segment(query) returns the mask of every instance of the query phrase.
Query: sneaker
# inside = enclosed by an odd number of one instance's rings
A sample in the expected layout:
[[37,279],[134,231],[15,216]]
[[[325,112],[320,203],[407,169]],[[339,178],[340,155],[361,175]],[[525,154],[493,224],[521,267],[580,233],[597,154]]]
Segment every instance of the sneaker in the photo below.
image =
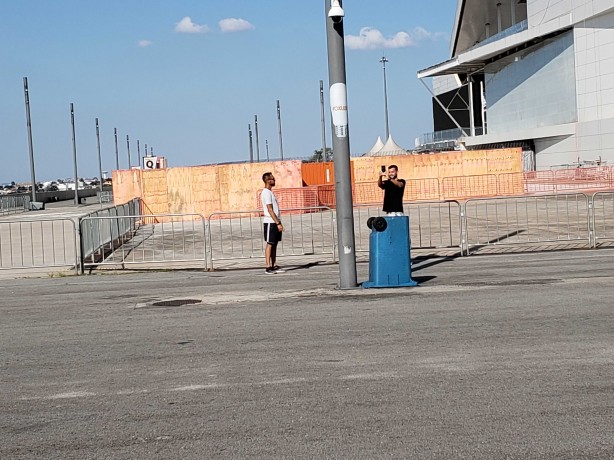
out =
[[277,273],[285,273],[285,270],[280,267],[276,265],[276,266],[273,267],[273,270]]
[[272,268],[266,268],[265,270],[265,274],[276,274],[277,272]]

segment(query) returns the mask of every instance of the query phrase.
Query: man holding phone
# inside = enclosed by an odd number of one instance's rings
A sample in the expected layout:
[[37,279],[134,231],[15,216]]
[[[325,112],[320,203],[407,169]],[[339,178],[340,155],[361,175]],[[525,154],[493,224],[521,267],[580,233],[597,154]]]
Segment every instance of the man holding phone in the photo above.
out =
[[[398,167],[395,165],[388,166],[387,171],[385,165],[382,164],[378,180],[378,186],[385,191],[384,192],[383,211],[389,216],[403,216],[403,198],[406,181],[398,178]],[[388,177],[384,179],[386,175]]]

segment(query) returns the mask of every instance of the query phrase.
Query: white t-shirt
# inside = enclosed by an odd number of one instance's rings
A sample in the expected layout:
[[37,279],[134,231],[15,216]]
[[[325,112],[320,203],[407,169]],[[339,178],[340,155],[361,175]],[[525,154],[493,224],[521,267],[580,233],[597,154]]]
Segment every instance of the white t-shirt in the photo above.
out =
[[272,204],[275,215],[279,218],[280,216],[278,203],[275,196],[271,190],[264,188],[261,194],[261,198],[263,209],[264,216],[263,221],[265,223],[275,223],[272,217],[271,217],[267,208],[267,205]]

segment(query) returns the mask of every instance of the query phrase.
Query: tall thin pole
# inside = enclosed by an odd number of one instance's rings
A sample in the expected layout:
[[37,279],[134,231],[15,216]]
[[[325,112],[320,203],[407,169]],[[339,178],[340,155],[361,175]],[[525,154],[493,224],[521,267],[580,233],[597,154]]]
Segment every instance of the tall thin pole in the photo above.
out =
[[137,139],[137,155],[140,162],[141,157],[140,146],[140,140]]
[[99,187],[101,193],[103,190],[102,166],[101,153],[100,135],[99,130],[99,121],[97,117],[95,120],[96,127],[97,145],[98,156],[99,176]]
[[260,162],[259,140],[258,121],[257,114],[256,116],[255,114],[255,127],[256,147],[256,161],[259,162]]
[[266,155],[267,163],[269,160],[269,152],[268,139],[265,139]]
[[281,161],[282,160],[284,159],[283,145],[282,136],[281,111],[280,108],[280,101],[278,100],[276,101],[277,105],[277,109],[278,131],[280,152]]
[[115,146],[116,167],[116,171],[120,169],[119,160],[118,139],[117,132],[117,128],[114,128]]
[[145,156],[148,156],[148,147],[146,143],[145,146]]
[[384,92],[385,114],[385,120],[386,140],[390,137],[389,129],[388,106],[387,86],[386,69],[386,63],[390,61],[383,55],[379,62],[383,63],[383,72]]
[[322,162],[328,161],[327,157],[326,148],[326,137],[325,120],[324,97],[323,80],[320,80],[320,97],[321,119],[322,143]]
[[253,142],[251,126],[252,125],[248,124],[249,145],[249,159],[250,163],[253,163]]
[[131,169],[132,167],[131,159],[130,146],[129,135],[126,135],[127,149],[128,165],[128,169]]
[[24,87],[24,92],[26,113],[27,129],[28,136],[29,154],[30,170],[32,187],[31,192],[31,200],[35,203],[37,199],[36,194],[36,188],[35,169],[33,149],[33,141],[30,110],[29,93],[27,77],[23,77]]
[[474,107],[473,98],[474,100],[473,87],[473,78],[470,74],[468,77],[468,89],[469,107],[470,129],[470,134],[472,137],[476,135],[475,128]]
[[325,0],[328,61],[330,94],[330,102],[332,117],[332,139],[334,166],[338,243],[340,279],[340,289],[349,289],[357,286],[357,279],[353,209],[350,167],[349,125],[348,118],[344,40],[343,17],[332,18],[327,16],[331,8],[331,0]]
[[74,197],[74,204],[77,205],[79,204],[78,189],[78,177],[77,160],[76,137],[75,127],[74,110],[74,106],[72,102],[70,105],[72,132],[73,157],[74,175],[74,188],[75,192]]

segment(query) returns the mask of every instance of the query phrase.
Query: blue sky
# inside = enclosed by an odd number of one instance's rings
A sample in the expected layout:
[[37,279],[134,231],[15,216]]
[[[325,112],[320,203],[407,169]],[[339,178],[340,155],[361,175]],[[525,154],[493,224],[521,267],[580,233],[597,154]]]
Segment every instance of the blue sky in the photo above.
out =
[[[142,156],[145,143],[154,148],[154,154],[166,156],[171,166],[186,166],[249,159],[248,126],[258,114],[261,160],[265,158],[265,142],[268,138],[270,159],[279,159],[276,100],[281,100],[284,157],[307,157],[321,146],[319,80],[324,80],[326,101],[328,84],[324,0],[1,0],[0,5],[0,154],[3,160],[0,182],[30,180],[22,77],[28,77],[32,120],[37,181],[72,177],[72,147],[69,106],[74,103],[75,108],[79,177],[98,176],[95,118],[100,119],[103,171],[115,169],[114,127],[119,131],[120,168],[127,168],[126,135],[130,135],[133,164],[136,160],[136,139],[140,140]],[[397,143],[406,148],[413,147],[415,137],[432,130],[430,95],[416,77],[416,71],[449,58],[449,38],[457,0],[344,0],[350,146],[353,154],[368,151],[379,136],[385,136],[382,66],[379,62],[383,52],[389,60],[387,66],[390,130]],[[327,143],[330,147],[330,118],[327,104]]]

